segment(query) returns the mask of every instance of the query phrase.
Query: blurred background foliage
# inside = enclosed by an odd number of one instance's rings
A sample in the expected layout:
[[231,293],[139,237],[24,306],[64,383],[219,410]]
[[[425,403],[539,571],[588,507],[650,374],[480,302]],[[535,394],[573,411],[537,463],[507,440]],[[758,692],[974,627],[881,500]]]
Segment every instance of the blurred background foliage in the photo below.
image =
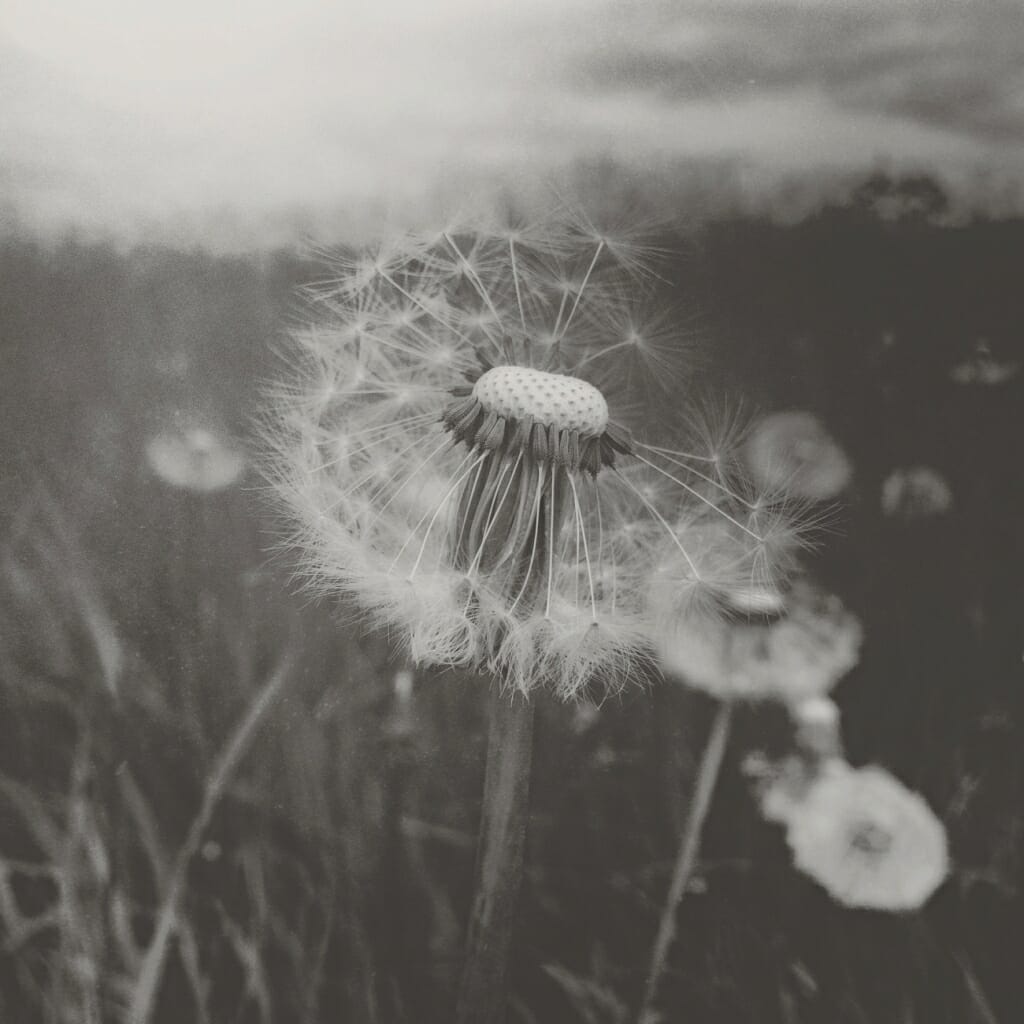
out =
[[[294,289],[322,273],[314,259],[288,251],[243,258],[147,247],[125,251],[69,239],[47,247],[15,236],[0,243],[0,560],[0,1019],[23,1022],[445,1022],[461,959],[482,779],[484,697],[480,682],[457,672],[411,672],[381,636],[366,635],[353,608],[311,599],[298,589],[257,464],[253,426],[286,329],[305,316]],[[850,761],[882,763],[927,797],[950,833],[955,875],[921,914],[908,917],[842,909],[791,868],[779,830],[761,820],[738,765],[748,750],[785,748],[787,724],[778,710],[742,709],[661,995],[667,1021],[983,1024],[1016,1020],[1022,998],[1024,727],[1024,381],[1019,374],[986,386],[982,363],[1011,368],[1024,360],[1023,219],[948,218],[943,191],[928,179],[873,176],[840,201],[794,223],[725,215],[680,236],[673,283],[698,316],[686,326],[713,340],[709,387],[742,396],[746,411],[797,408],[817,413],[851,456],[856,475],[814,560],[816,571],[865,622],[863,659],[837,690]],[[516,950],[512,1021],[622,1023],[637,1000],[711,703],[672,684],[655,684],[599,705],[540,702],[525,893]],[[202,438],[208,460],[222,443],[250,458],[237,481],[206,491],[172,485],[154,473],[147,446],[159,434]],[[883,516],[879,490],[893,468],[919,463],[940,470],[954,493],[947,515],[909,522]]]

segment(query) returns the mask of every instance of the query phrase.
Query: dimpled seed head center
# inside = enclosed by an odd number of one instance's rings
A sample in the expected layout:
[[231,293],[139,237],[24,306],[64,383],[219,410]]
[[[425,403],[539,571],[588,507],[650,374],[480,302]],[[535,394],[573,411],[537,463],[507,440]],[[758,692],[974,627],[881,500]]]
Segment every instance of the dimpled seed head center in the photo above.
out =
[[528,416],[541,423],[562,430],[575,431],[585,436],[602,434],[608,425],[608,408],[606,400],[598,389],[586,382],[569,376],[518,366],[497,366],[485,372],[474,384],[473,395],[483,408],[506,418],[521,420]]

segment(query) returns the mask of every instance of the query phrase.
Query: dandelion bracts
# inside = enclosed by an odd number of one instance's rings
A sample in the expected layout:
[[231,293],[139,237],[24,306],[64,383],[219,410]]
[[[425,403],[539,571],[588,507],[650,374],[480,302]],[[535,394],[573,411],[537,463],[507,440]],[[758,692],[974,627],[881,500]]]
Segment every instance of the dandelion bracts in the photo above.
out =
[[[680,600],[769,585],[791,533],[787,511],[731,482],[729,453],[721,445],[685,452],[668,446],[676,424],[699,405],[691,376],[691,348],[657,298],[659,250],[631,237],[612,237],[582,219],[552,224],[456,228],[398,240],[363,254],[335,257],[332,278],[309,290],[320,322],[297,335],[302,353],[299,384],[279,394],[285,431],[278,424],[276,477],[300,525],[297,538],[316,583],[349,594],[373,619],[405,638],[412,658],[428,664],[476,666],[526,694],[543,680],[570,697],[596,675],[619,686],[649,649],[654,622]],[[698,550],[709,519],[724,525],[730,542],[716,541],[713,558]],[[656,574],[670,586],[651,589]]]

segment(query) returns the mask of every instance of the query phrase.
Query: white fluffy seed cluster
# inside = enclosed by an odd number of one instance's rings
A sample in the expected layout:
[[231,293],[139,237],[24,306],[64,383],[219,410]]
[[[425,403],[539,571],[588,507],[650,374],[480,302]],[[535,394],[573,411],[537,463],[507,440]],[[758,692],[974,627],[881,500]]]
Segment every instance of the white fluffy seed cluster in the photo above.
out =
[[[662,620],[704,604],[717,609],[722,589],[755,594],[772,589],[791,530],[786,511],[735,480],[729,438],[691,437],[675,452],[678,396],[691,386],[692,356],[655,272],[662,250],[629,231],[623,236],[593,226],[584,215],[528,222],[456,221],[441,230],[391,239],[363,253],[339,252],[322,283],[309,288],[315,323],[295,335],[296,378],[279,386],[268,432],[270,471],[291,518],[310,584],[352,600],[373,624],[389,631],[419,663],[476,668],[525,693],[543,685],[569,699],[589,685],[621,688],[651,660]],[[523,431],[505,431],[507,446],[454,443],[446,415],[455,398],[486,411],[468,409],[475,430],[498,431],[497,418],[531,425],[530,445],[560,453],[550,460],[527,460]],[[608,472],[570,472],[565,454],[600,436],[613,446],[620,431],[630,437],[630,452]],[[709,540],[710,523],[726,524],[725,534]]]
[[586,436],[601,435],[608,425],[609,413],[607,402],[601,392],[591,384],[577,378],[523,366],[499,366],[486,371],[474,384],[473,395],[485,409],[503,417],[521,420],[530,416],[536,421],[561,430],[575,431]]
[[946,828],[921,795],[908,789],[885,769],[874,765],[856,768],[837,758],[824,762],[809,784],[783,774],[762,794],[762,809],[767,819],[783,824],[796,868],[824,887],[837,902],[850,907],[889,911],[913,911],[921,907],[944,881],[950,869]]

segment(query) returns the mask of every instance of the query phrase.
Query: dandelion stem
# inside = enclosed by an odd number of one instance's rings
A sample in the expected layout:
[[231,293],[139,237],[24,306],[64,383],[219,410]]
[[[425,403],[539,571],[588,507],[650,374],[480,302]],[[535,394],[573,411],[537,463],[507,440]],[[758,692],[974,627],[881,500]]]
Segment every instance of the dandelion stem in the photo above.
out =
[[637,1016],[637,1024],[645,1024],[654,1019],[653,1008],[661,978],[665,970],[668,955],[676,933],[676,915],[695,866],[704,825],[710,806],[727,743],[732,718],[732,702],[724,701],[718,707],[701,760],[688,815],[681,835],[672,877],[662,912],[650,960],[643,996]]
[[475,891],[467,940],[467,953],[457,1001],[456,1024],[504,1024],[507,999],[507,974],[513,926],[522,876],[527,819],[534,710],[533,701],[521,694],[504,692],[496,680],[490,687],[490,722],[482,810],[478,836]]
[[958,954],[954,953],[954,957],[961,969],[972,1007],[978,1020],[983,1024],[1000,1024],[992,1006],[966,953]]

